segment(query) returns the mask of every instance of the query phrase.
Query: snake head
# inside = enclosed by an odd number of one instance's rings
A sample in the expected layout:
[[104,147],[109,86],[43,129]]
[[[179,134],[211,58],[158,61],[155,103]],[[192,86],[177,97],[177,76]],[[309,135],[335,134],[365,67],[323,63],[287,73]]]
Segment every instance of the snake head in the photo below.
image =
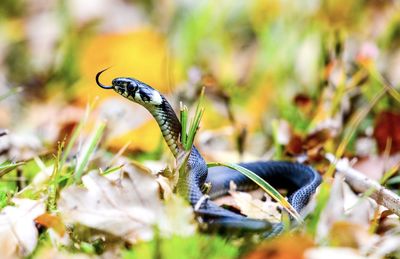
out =
[[163,100],[159,92],[154,89],[148,85],[136,79],[125,77],[119,77],[112,80],[112,85],[108,86],[104,85],[99,82],[99,78],[100,74],[108,69],[106,69],[99,72],[96,76],[96,82],[101,88],[106,89],[112,89],[124,97],[129,99],[142,105],[162,105]]

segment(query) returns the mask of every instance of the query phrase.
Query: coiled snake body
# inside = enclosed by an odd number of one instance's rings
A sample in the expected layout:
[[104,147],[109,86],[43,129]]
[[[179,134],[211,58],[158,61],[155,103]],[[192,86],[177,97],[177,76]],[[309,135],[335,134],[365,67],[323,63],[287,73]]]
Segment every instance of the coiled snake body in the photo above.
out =
[[[239,190],[254,188],[255,184],[245,176],[231,169],[223,167],[215,167],[208,169],[204,160],[197,149],[193,146],[187,162],[188,174],[186,185],[188,202],[195,208],[195,213],[206,226],[208,230],[230,233],[257,232],[266,237],[279,233],[282,229],[282,223],[271,224],[267,221],[252,219],[222,208],[210,200],[202,193],[201,189],[205,182],[211,182],[211,189],[208,195],[214,198],[228,193],[230,181],[234,182]],[[96,76],[96,81],[99,86],[105,89],[112,89],[121,95],[143,106],[153,115],[159,126],[165,140],[175,157],[180,153],[178,144],[181,131],[181,125],[169,102],[157,91],[143,82],[132,78],[120,77],[113,80],[111,86],[105,86],[99,82],[99,75],[106,70],[102,70]],[[303,209],[321,181],[321,177],[315,170],[308,166],[296,163],[277,161],[262,161],[250,163],[239,164],[267,180],[274,188],[284,188],[288,190],[289,202],[299,213]]]

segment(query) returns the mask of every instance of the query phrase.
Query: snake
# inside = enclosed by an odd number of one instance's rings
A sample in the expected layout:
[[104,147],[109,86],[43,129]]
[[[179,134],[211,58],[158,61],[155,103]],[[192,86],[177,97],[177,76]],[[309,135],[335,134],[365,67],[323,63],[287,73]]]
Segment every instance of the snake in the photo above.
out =
[[[194,209],[195,214],[203,230],[210,232],[214,231],[227,234],[236,233],[256,233],[266,238],[275,236],[281,233],[284,227],[282,222],[274,223],[267,220],[254,219],[220,206],[212,200],[228,194],[230,190],[231,182],[235,184],[238,191],[245,191],[256,189],[257,185],[246,176],[230,168],[220,166],[208,168],[204,159],[197,148],[193,145],[188,156],[186,165],[187,175],[183,184],[187,193],[185,195],[187,200]],[[108,68],[96,73],[96,84],[104,89],[111,89],[126,98],[146,108],[157,122],[165,141],[173,155],[177,158],[183,148],[180,141],[182,126],[171,105],[162,94],[147,84],[136,79],[128,77],[118,77],[112,80],[111,85],[105,85],[100,82],[99,77]],[[288,201],[297,212],[301,211],[307,204],[321,182],[321,175],[310,166],[294,162],[284,161],[259,161],[247,163],[240,163],[239,165],[253,172],[265,180],[276,189],[287,189]],[[211,185],[207,193],[203,193],[205,182]]]

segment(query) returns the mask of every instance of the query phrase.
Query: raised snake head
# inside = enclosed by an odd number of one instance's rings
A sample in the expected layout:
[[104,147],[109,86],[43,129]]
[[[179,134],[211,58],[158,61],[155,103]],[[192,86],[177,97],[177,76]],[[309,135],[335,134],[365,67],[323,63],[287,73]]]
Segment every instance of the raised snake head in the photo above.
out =
[[96,74],[96,82],[101,88],[108,89],[112,89],[124,97],[129,99],[142,105],[149,106],[156,106],[162,104],[163,100],[159,92],[154,89],[150,86],[136,79],[125,77],[119,77],[112,80],[112,85],[108,86],[104,85],[99,82],[99,77],[106,69],[105,69]]

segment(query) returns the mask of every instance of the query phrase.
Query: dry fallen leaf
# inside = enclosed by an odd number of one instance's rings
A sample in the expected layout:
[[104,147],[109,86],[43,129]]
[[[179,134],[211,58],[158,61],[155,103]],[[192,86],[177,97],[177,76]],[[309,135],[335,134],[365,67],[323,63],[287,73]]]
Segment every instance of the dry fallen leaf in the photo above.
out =
[[361,172],[370,178],[374,180],[379,181],[385,173],[395,166],[400,164],[400,153],[388,156],[384,155],[371,155],[365,158],[361,158],[354,164],[353,168],[360,172]]
[[384,258],[389,257],[391,256],[386,256],[391,253],[396,252],[398,253],[400,249],[399,246],[400,241],[400,237],[397,233],[397,235],[390,234],[383,237],[379,241],[373,248],[373,252],[371,256],[373,258]]
[[158,197],[158,185],[152,176],[136,170],[129,170],[122,173],[120,181],[111,181],[105,177],[100,175],[97,171],[92,171],[81,179],[86,188],[76,186],[72,186],[66,189],[61,192],[58,207],[66,222],[78,222],[84,225],[107,232],[133,242],[140,240],[150,240],[153,235],[153,228],[157,221],[157,217],[162,213],[161,206],[161,202]]
[[[369,235],[368,230],[369,225],[374,215],[376,204],[370,198],[361,198],[356,195],[344,181],[343,176],[336,174],[331,190],[331,195],[325,208],[321,215],[318,225],[317,234],[317,240],[325,240],[327,239],[335,226],[335,232],[340,232],[340,228],[344,232],[352,232],[347,230],[352,228],[354,236],[350,238],[359,246],[363,246],[373,237]],[[346,226],[340,226],[340,222],[346,221],[348,222]],[[335,239],[335,233],[330,238]]]
[[384,111],[377,115],[375,125],[374,132],[374,136],[376,140],[379,152],[382,153],[384,152],[389,144],[390,142],[390,155],[400,151],[400,113],[397,113],[389,111]]
[[114,235],[122,238],[132,243],[142,240],[150,240],[153,236],[153,230],[158,226],[162,235],[178,234],[181,235],[188,235],[194,232],[194,228],[191,222],[193,219],[191,208],[183,204],[179,200],[171,199],[164,206],[159,197],[159,186],[154,176],[136,166],[130,164],[124,166],[123,171],[106,175],[115,178],[115,174],[119,174],[118,180],[111,180],[105,176],[101,176],[97,171],[92,171],[81,179],[85,187],[72,186],[62,191],[58,206],[61,214],[66,222],[77,222],[83,225],[110,233]]
[[26,160],[30,159],[42,150],[42,144],[38,137],[32,132],[28,130],[21,132],[20,133],[13,132],[0,138],[0,152],[2,155],[6,155],[6,157],[13,158],[13,160],[19,161]]
[[41,215],[45,212],[45,206],[44,202],[40,200],[20,199],[15,198],[11,200],[16,206],[8,206],[3,209],[0,214],[0,258],[12,258],[29,255],[36,247],[38,239],[38,231],[35,225],[34,219]]
[[270,197],[269,197],[264,201],[258,199],[254,199],[249,193],[244,192],[232,191],[232,190],[228,193],[233,197],[234,201],[239,209],[240,209],[241,213],[251,218],[266,220],[270,221],[272,223],[276,223],[280,222],[281,217],[281,213],[279,211],[279,203],[272,201]]
[[310,248],[314,245],[312,240],[309,236],[297,235],[292,235],[286,234],[275,239],[271,240],[265,242],[252,251],[243,257],[249,259],[277,258],[282,259],[299,259],[304,258],[304,252]]

